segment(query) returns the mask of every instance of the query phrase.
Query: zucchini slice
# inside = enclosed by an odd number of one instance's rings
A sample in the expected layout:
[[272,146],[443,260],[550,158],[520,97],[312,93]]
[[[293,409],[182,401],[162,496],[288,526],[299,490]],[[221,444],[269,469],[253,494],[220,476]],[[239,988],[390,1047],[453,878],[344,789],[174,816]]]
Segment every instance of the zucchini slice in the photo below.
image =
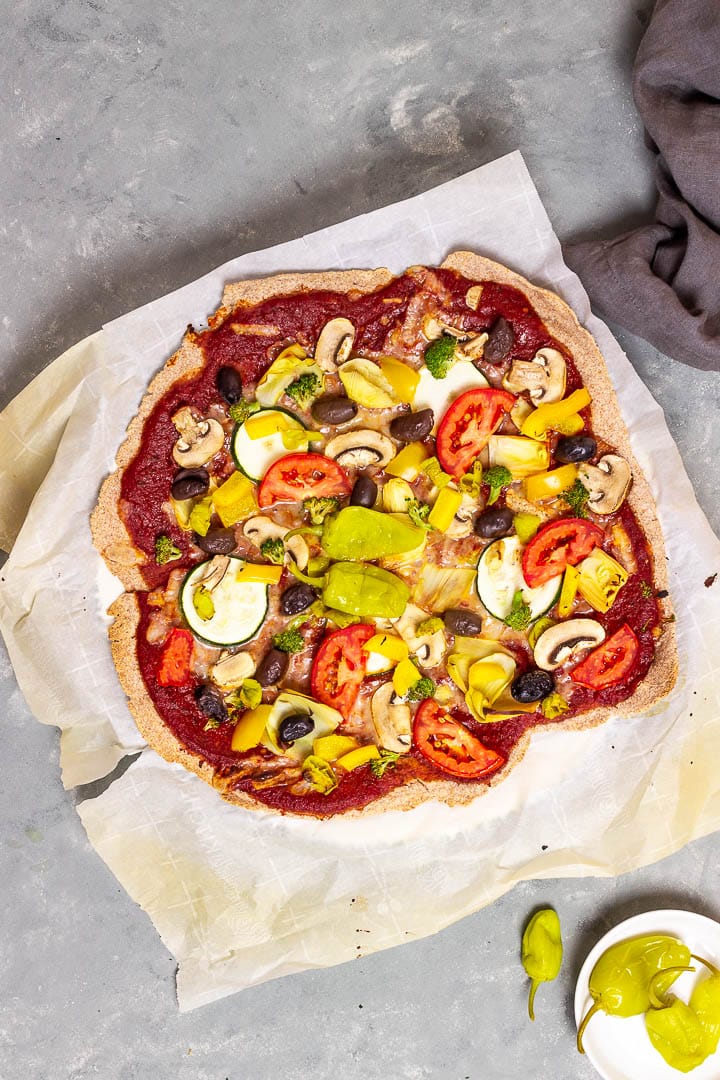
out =
[[[280,430],[256,439],[251,439],[246,430],[246,423],[236,426],[231,438],[230,448],[238,469],[252,481],[259,482],[269,467],[276,461],[291,452],[285,444]],[[276,418],[292,429],[306,430],[304,426],[294,414],[284,409],[275,407],[257,410],[247,419],[265,418],[269,420]]]
[[186,576],[180,588],[179,603],[184,619],[195,637],[206,644],[225,647],[241,645],[254,637],[264,622],[268,609],[268,586],[262,583],[245,581],[237,576],[246,562],[238,556],[230,556],[230,563],[223,578],[210,594],[214,611],[210,619],[202,619],[194,603],[194,596],[207,572],[208,565],[212,560],[206,560],[192,568]]
[[483,550],[477,568],[477,593],[483,605],[492,617],[504,621],[510,612],[515,592],[521,591],[524,601],[529,605],[532,621],[536,620],[553,606],[558,596],[562,581],[562,575],[555,576],[537,588],[530,588],[523,577],[521,561],[523,546],[518,536],[511,536],[494,541]]

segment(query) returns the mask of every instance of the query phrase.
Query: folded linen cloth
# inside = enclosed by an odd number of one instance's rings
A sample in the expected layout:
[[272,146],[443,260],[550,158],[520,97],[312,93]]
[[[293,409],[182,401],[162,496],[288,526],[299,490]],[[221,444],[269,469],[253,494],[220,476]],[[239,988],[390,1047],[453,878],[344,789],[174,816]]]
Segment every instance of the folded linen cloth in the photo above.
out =
[[716,0],[658,0],[636,58],[633,79],[634,98],[645,125],[650,146],[657,154],[657,183],[659,194],[655,221],[613,239],[579,243],[565,247],[565,260],[581,277],[596,311],[652,343],[667,355],[698,368],[720,371],[720,3]]

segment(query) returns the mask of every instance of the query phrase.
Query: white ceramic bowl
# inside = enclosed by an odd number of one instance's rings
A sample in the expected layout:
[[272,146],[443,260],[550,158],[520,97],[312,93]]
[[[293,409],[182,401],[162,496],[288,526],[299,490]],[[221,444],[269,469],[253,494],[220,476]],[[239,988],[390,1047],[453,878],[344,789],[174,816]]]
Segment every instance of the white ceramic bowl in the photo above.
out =
[[[718,1080],[720,1076],[720,1049],[697,1068],[685,1074],[671,1068],[649,1042],[642,1015],[628,1018],[613,1017],[599,1011],[590,1021],[585,1032],[583,1042],[587,1057],[603,1080],[678,1080],[685,1075],[691,1080]],[[678,910],[648,911],[622,922],[607,933],[588,954],[578,977],[574,1005],[577,1026],[592,1004],[588,986],[589,977],[597,960],[612,945],[627,938],[654,933],[666,934],[682,940],[692,951],[720,967],[720,923],[693,912]],[[673,985],[672,992],[687,1002],[696,982],[708,975],[702,964],[692,962],[697,971],[681,975]]]

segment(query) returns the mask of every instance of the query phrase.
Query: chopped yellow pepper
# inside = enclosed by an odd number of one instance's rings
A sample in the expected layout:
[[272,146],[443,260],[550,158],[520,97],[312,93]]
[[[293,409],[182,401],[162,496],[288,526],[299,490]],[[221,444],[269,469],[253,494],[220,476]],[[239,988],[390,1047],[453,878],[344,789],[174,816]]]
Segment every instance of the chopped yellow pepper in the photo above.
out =
[[577,476],[577,464],[567,464],[558,468],[528,477],[523,482],[523,489],[525,497],[532,503],[558,495],[572,486]]
[[238,581],[259,583],[272,585],[278,584],[283,572],[283,566],[277,565],[257,564],[247,562],[237,570],[237,577]]
[[523,422],[520,430],[522,434],[535,439],[543,439],[548,431],[557,428],[558,423],[577,413],[591,403],[591,394],[584,388],[575,391],[560,402],[538,406]]
[[378,747],[374,744],[363,746],[344,755],[336,762],[337,766],[341,767],[348,772],[353,770],[371,761],[380,757]]
[[243,752],[252,748],[259,744],[265,730],[268,718],[272,709],[271,704],[261,704],[255,708],[247,711],[243,714],[234,729],[231,744],[232,751]]
[[577,588],[585,600],[599,613],[606,613],[614,603],[618,593],[628,580],[628,573],[623,566],[600,548],[595,548],[591,554],[577,566],[578,577]]
[[399,401],[409,404],[413,403],[420,377],[420,373],[398,359],[390,357],[382,357],[379,363],[382,373],[391,385]]
[[585,423],[581,416],[576,413],[563,420],[558,421],[554,426],[555,431],[562,435],[575,435],[582,431],[585,427]]
[[257,509],[257,505],[252,482],[240,473],[235,471],[212,495],[212,503],[224,526],[228,527],[252,515]]
[[358,748],[358,741],[352,737],[334,734],[317,738],[313,744],[313,755],[326,761],[334,761],[346,754]]
[[399,697],[403,697],[407,694],[411,687],[417,683],[421,677],[421,673],[412,661],[408,659],[403,659],[398,664],[393,674],[393,687],[395,692]]
[[449,487],[444,487],[440,491],[428,517],[428,524],[439,531],[444,533],[450,526],[462,502],[462,493],[456,489]]
[[421,442],[415,442],[407,445],[395,456],[385,468],[385,472],[392,476],[399,477],[408,481],[414,480],[417,476],[424,461],[430,456]]
[[574,600],[578,590],[578,571],[575,566],[568,565],[565,570],[563,580],[560,596],[558,603],[558,614],[560,618],[564,618],[571,613]]
[[249,438],[253,440],[261,439],[286,430],[291,426],[296,426],[289,417],[278,411],[263,410],[259,413],[251,416],[245,421],[244,428]]
[[377,653],[388,659],[399,662],[408,658],[408,646],[400,637],[393,635],[380,633],[375,635],[366,642],[363,646],[363,650],[369,653]]

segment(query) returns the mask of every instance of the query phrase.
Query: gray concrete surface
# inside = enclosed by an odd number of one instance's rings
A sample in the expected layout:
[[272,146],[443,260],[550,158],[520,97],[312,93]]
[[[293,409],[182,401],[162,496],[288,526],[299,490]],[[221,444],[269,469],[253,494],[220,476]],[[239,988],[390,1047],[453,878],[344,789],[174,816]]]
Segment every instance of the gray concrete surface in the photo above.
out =
[[[629,92],[631,61],[652,5],[646,0],[578,4],[575,0],[503,0],[337,5],[328,0],[236,3],[174,0],[164,5],[98,0],[18,0],[4,5],[0,170],[2,325],[0,408],[59,352],[100,325],[239,254],[290,238],[420,191],[519,146],[562,241],[639,221],[653,205],[651,166]],[[59,785],[56,732],[32,721],[0,645],[0,699],[3,703],[0,766],[0,1080],[246,1080],[320,1080],[341,1075],[349,1080],[585,1080],[595,1073],[574,1051],[571,1000],[574,976],[587,949],[608,925],[655,905],[690,907],[720,918],[717,837],[696,842],[663,863],[614,880],[527,882],[490,907],[429,939],[327,971],[310,972],[262,986],[185,1016],[176,1013],[173,961],[148,921],[89,847],[69,793]],[[619,340],[664,409],[704,510],[720,532],[713,436],[720,396],[718,377],[690,371],[622,332]],[[562,919],[568,956],[559,981],[540,992],[536,1025],[525,1018],[525,985],[516,955],[522,926],[535,905],[556,905]]]

